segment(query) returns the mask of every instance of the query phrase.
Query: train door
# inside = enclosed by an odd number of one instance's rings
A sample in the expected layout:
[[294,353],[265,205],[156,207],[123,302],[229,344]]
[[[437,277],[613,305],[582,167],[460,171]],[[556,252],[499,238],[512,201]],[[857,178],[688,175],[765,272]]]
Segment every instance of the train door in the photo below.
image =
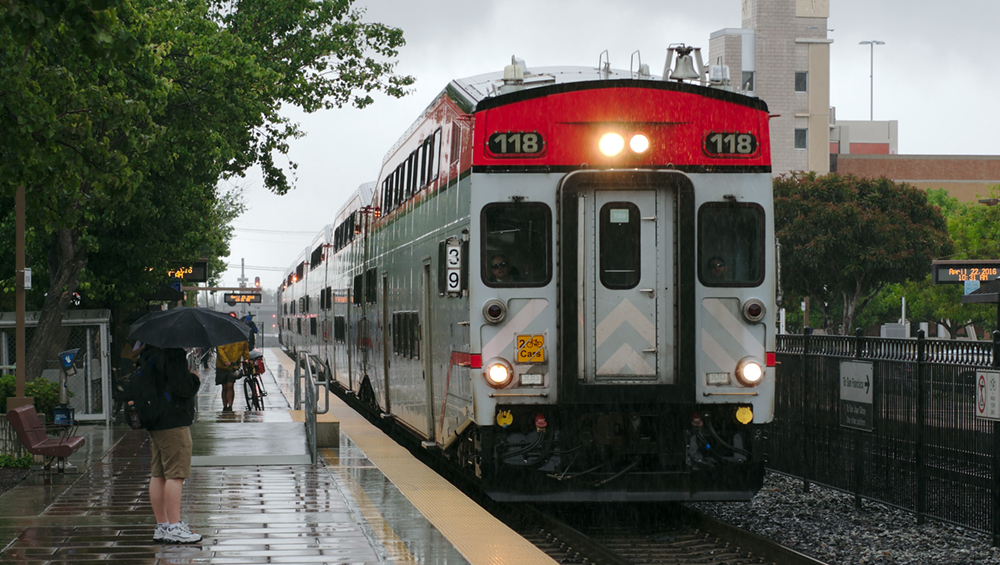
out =
[[645,171],[585,172],[568,175],[561,185],[560,253],[562,272],[560,299],[563,320],[562,357],[568,378],[563,380],[562,387],[566,400],[606,401],[609,393],[624,401],[642,401],[665,396],[663,387],[692,386],[693,381],[679,377],[685,371],[690,374],[692,340],[693,276],[693,224],[690,213],[683,213],[692,207],[693,191],[686,177],[677,173]]
[[383,411],[387,413],[391,413],[391,397],[390,376],[390,362],[391,360],[390,349],[392,342],[390,332],[390,321],[391,319],[389,311],[389,281],[387,273],[382,273],[382,282],[381,300],[382,308],[382,361],[384,385],[384,400]]
[[583,346],[579,348],[584,374],[592,375],[596,383],[631,382],[653,382],[668,384],[674,380],[672,357],[672,300],[669,293],[674,285],[668,283],[673,270],[672,252],[660,256],[659,249],[671,249],[672,202],[668,194],[658,195],[655,190],[624,190],[596,190],[591,198],[586,200],[578,229],[583,243],[578,251],[584,255],[578,267],[584,290],[578,296],[578,310],[584,314]]
[[429,262],[425,262],[423,266],[422,281],[422,315],[420,316],[421,354],[422,371],[425,387],[426,401],[425,405],[426,413],[426,436],[428,441],[433,441],[435,437],[434,412],[435,401],[434,396],[432,350],[432,320],[431,267]]

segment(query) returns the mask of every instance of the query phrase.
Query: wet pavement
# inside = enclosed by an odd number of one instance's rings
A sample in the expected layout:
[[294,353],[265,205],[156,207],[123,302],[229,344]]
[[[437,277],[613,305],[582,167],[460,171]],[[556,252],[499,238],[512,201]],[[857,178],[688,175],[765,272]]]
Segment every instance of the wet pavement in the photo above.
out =
[[242,382],[237,383],[236,413],[222,413],[220,395],[210,370],[203,371],[196,422],[192,427],[194,454],[192,475],[183,488],[182,518],[206,538],[200,544],[188,546],[154,544],[151,539],[155,523],[147,494],[150,455],[147,432],[120,427],[93,426],[80,428],[88,443],[69,460],[80,472],[46,477],[39,471],[0,497],[0,563],[75,563],[98,562],[148,564],[167,563],[467,563],[460,553],[425,519],[348,438],[342,435],[339,449],[323,450],[327,460],[311,466],[306,450],[304,426],[290,416],[291,376],[271,350],[264,350],[269,371],[263,376],[267,393],[264,412],[242,411]]

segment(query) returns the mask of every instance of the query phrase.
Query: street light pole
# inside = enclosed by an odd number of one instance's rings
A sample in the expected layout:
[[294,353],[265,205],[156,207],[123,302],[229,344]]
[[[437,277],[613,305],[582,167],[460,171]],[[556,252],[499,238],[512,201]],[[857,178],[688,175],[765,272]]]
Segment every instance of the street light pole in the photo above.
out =
[[885,41],[873,40],[868,41],[863,41],[859,42],[859,45],[869,45],[871,53],[870,58],[870,121],[873,121],[873,53],[875,45],[884,45]]

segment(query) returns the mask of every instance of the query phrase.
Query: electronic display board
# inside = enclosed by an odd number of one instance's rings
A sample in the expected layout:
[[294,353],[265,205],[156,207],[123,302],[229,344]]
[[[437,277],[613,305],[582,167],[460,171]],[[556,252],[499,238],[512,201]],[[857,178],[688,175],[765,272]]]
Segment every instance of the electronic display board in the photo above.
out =
[[208,281],[208,260],[202,260],[189,263],[173,263],[173,268],[168,271],[168,277],[172,279],[180,279],[187,282],[202,283]]
[[1000,260],[951,260],[947,261],[932,261],[932,278],[934,284],[963,284],[967,281],[975,281],[986,282],[1000,278]]
[[224,301],[231,306],[238,304],[245,304],[262,303],[262,295],[259,293],[224,293]]

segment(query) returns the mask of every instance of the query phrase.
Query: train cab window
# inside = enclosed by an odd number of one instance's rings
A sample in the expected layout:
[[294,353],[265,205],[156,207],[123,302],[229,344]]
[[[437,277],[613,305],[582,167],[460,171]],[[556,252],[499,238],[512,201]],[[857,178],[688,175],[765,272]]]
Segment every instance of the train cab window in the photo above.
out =
[[482,279],[490,287],[534,287],[546,285],[551,279],[552,266],[551,249],[551,212],[547,204],[517,202],[491,204],[484,207],[482,213]]
[[599,232],[600,276],[601,283],[608,289],[626,289],[633,288],[638,284],[641,273],[640,217],[638,207],[631,202],[610,202],[601,207]]
[[749,287],[760,285],[764,278],[764,210],[757,204],[735,204],[721,202],[704,204],[699,210],[698,219],[699,278],[705,286],[726,286]]

